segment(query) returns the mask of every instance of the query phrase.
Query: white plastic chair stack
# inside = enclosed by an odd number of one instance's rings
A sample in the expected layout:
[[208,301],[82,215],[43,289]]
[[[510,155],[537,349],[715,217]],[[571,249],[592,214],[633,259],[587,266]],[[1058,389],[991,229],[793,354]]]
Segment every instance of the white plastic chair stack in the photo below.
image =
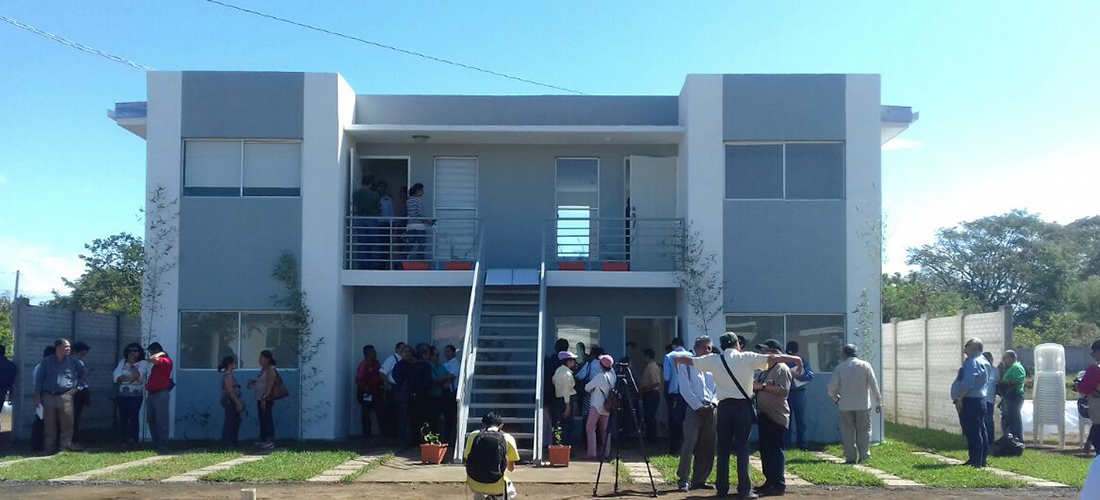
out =
[[1065,378],[1065,348],[1059,344],[1048,343],[1037,346],[1034,351],[1035,369],[1033,392],[1033,439],[1036,444],[1042,444],[1046,426],[1053,425],[1058,427],[1061,448],[1065,449],[1065,399],[1066,395]]

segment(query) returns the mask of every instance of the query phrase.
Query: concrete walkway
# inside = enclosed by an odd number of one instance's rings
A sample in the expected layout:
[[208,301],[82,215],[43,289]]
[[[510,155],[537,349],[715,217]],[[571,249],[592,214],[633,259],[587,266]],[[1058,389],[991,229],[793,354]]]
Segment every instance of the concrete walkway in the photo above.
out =
[[360,470],[382,459],[384,455],[363,455],[358,457],[351,459],[331,469],[325,471],[318,475],[307,480],[308,482],[323,483],[333,483],[338,482],[346,477],[356,473]]
[[188,472],[162,480],[162,482],[169,483],[181,483],[196,482],[201,478],[212,473],[230,468],[240,464],[262,460],[267,455],[245,455],[240,457],[213,465]]
[[[987,471],[995,475],[1015,479],[1026,482],[1031,486],[1037,487],[1054,488],[1069,488],[1070,486],[1064,484],[1019,474],[1001,469],[986,466],[983,470]],[[936,460],[947,464],[956,465],[960,465],[964,463],[963,461],[932,453],[924,452],[913,452],[914,454]]]
[[[791,473],[789,470],[785,470],[784,473],[786,486],[808,486],[812,483],[808,482],[796,475]],[[762,461],[758,456],[752,455],[750,458],[750,465],[757,470],[763,471]]]
[[[886,486],[891,487],[925,487],[925,486],[912,480],[904,479],[874,468],[858,464],[850,464],[853,468],[867,473],[873,475],[883,481]],[[822,452],[810,452],[817,457],[830,462],[841,464],[845,464],[845,459]]]
[[50,482],[81,482],[86,481],[96,476],[100,476],[122,470],[145,465],[168,459],[174,457],[171,455],[156,455],[147,458],[115,465],[62,477],[50,479]]
[[54,455],[49,455],[45,456],[37,456],[0,462],[0,468],[5,467],[24,462],[38,460],[49,459],[54,457]]
[[[386,463],[379,466],[358,478],[355,482],[380,483],[462,483],[466,481],[465,468],[460,464],[422,465],[420,461],[419,450],[402,453]],[[594,483],[599,462],[572,461],[568,467],[558,467],[523,465],[517,466],[515,470],[508,473],[508,478],[517,484],[528,483],[561,484]],[[615,469],[610,469],[612,475]]]

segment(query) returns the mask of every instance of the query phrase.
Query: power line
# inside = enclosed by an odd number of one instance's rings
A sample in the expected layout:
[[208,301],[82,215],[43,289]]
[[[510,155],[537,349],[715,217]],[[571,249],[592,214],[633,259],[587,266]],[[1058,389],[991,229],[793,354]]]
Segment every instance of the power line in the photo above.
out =
[[132,61],[64,38],[4,16],[0,14],[0,19],[12,25],[38,35],[45,37],[62,44],[76,49],[136,68],[148,71],[153,69]]
[[300,27],[381,48],[475,71],[495,76],[580,95],[586,95],[580,91],[507,74],[447,59],[409,50],[343,33],[288,19],[227,3],[217,0],[203,0],[209,3]]

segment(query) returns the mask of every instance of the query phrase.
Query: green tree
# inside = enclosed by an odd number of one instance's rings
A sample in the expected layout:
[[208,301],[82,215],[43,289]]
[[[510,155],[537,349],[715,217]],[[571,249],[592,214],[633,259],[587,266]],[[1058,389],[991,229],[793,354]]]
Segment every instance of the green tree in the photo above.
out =
[[1093,275],[1084,280],[1076,282],[1071,285],[1069,291],[1069,309],[1080,316],[1083,321],[1095,324],[1100,324],[1100,276]]
[[1013,307],[1017,323],[1026,324],[1062,310],[1070,283],[1078,270],[1067,233],[1061,225],[1043,221],[1036,215],[1019,209],[1008,213],[963,223],[956,227],[939,229],[935,243],[909,250],[908,265],[920,265],[920,274],[944,290],[956,290],[966,299],[972,300],[988,311],[1006,305]]
[[128,316],[138,316],[141,312],[141,301],[143,261],[143,244],[141,239],[125,232],[102,239],[97,239],[84,246],[90,253],[79,255],[85,264],[85,272],[76,280],[62,279],[70,291],[69,295],[63,296],[55,290],[53,299],[46,304],[53,307],[76,308],[90,312],[105,313],[118,311]]
[[1093,216],[1074,221],[1066,226],[1073,244],[1073,252],[1078,262],[1079,268],[1079,275],[1083,280],[1090,276],[1100,275],[1100,216]]
[[1068,346],[1088,346],[1100,335],[1100,329],[1094,324],[1082,321],[1080,315],[1072,312],[1059,312],[1051,314],[1047,319],[1040,318],[1035,320],[1032,327],[1018,326],[1013,331],[1013,344],[1017,347],[1033,347],[1042,343],[1056,343]]
[[12,323],[12,300],[5,294],[0,296],[0,344],[6,348],[8,357],[12,356],[14,344],[14,335]]
[[929,314],[933,316],[947,316],[956,314],[963,309],[976,310],[982,307],[974,301],[966,299],[957,291],[940,289],[915,271],[904,276],[899,273],[884,274],[882,280],[882,322],[889,322],[893,317],[905,320],[919,317],[923,314]]

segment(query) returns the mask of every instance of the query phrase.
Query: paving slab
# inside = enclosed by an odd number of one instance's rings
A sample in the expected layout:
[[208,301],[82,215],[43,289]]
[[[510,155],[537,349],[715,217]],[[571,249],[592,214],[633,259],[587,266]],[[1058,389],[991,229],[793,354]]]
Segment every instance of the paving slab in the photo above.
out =
[[[466,481],[465,469],[461,464],[421,465],[419,455],[414,457],[409,454],[403,454],[377,467],[356,480],[357,482],[378,483],[461,483]],[[559,467],[524,465],[517,466],[515,470],[508,473],[509,479],[515,483],[538,483],[557,484],[594,483],[599,462],[574,461],[567,467]]]
[[49,459],[54,457],[54,455],[49,455],[45,456],[41,456],[29,457],[1,462],[0,463],[0,468],[10,466],[15,464],[29,461]]
[[338,482],[375,462],[381,460],[384,455],[363,455],[358,457],[351,459],[318,475],[307,480],[308,482],[323,483],[329,483]]
[[[881,470],[859,464],[848,464],[856,469],[873,475],[883,481],[886,486],[893,487],[924,487],[926,486],[914,481],[898,477]],[[830,462],[841,464],[845,464],[845,459],[822,452],[811,452],[817,457]]]
[[266,455],[245,455],[230,460],[170,477],[160,481],[167,483],[178,483],[197,482],[203,477],[210,474],[233,467],[240,464],[252,462],[260,460],[266,457]]
[[[812,484],[789,471],[784,471],[785,480],[786,486],[808,486]],[[763,471],[762,460],[757,456],[750,456],[750,465],[757,470]]]
[[173,457],[173,455],[155,455],[147,458],[106,467],[74,474],[57,478],[50,479],[50,482],[81,482],[86,481],[94,477],[109,474],[117,471],[149,464],[168,459]]
[[[1026,482],[1030,485],[1035,487],[1054,488],[1068,488],[1071,486],[1047,480],[1024,475],[992,467],[986,467],[982,469],[996,475],[1011,478]],[[915,454],[953,465],[960,465],[964,463],[963,461],[932,453],[926,452],[912,452]]]

